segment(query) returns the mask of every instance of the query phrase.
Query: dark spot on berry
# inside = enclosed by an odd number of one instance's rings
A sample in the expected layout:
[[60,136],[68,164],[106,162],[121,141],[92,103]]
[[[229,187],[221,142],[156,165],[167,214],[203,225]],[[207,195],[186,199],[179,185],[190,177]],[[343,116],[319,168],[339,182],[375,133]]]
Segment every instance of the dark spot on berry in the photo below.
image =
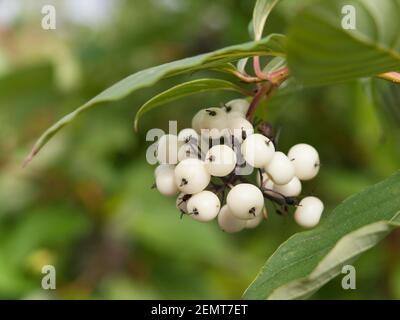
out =
[[213,110],[206,109],[205,111],[207,112],[209,116],[213,116],[213,117],[217,115],[217,112]]
[[255,212],[256,208],[254,207],[252,207],[249,211],[249,213],[253,215],[254,216],[255,216]]
[[215,156],[214,155],[210,155],[208,158],[208,161],[211,162],[215,161]]
[[186,179],[182,178],[180,186],[181,187],[188,184],[188,181]]
[[314,165],[314,168],[316,168],[320,166],[320,165],[317,161]]
[[196,215],[200,214],[199,213],[197,208],[194,208],[192,214]]
[[247,134],[245,130],[242,128],[241,127],[242,133],[241,132],[242,140],[245,140],[247,138]]
[[224,105],[224,109],[225,109],[227,113],[231,112],[232,108],[231,106]]

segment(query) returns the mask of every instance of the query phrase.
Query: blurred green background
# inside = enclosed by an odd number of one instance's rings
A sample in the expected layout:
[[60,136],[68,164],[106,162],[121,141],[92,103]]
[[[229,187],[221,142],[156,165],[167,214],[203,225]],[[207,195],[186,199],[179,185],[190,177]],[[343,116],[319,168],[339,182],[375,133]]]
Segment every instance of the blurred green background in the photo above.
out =
[[[249,40],[248,27],[254,1],[236,0],[148,0],[144,1],[102,0],[36,0],[0,0],[0,298],[89,299],[238,299],[265,261],[281,243],[294,233],[300,231],[291,218],[269,213],[270,218],[256,229],[230,235],[219,230],[216,222],[203,225],[188,218],[180,220],[173,199],[163,197],[151,188],[154,168],[145,162],[146,130],[155,127],[168,129],[168,119],[177,120],[180,129],[190,125],[191,118],[199,108],[236,98],[235,94],[217,93],[203,94],[183,99],[144,116],[139,135],[133,132],[133,118],[139,106],[153,95],[175,84],[212,73],[201,72],[167,80],[116,103],[103,105],[87,113],[57,136],[27,169],[21,169],[21,163],[35,140],[48,126],[113,83],[140,69]],[[276,96],[261,114],[281,129],[280,148],[285,153],[291,145],[302,142],[313,144],[320,152],[322,167],[318,178],[306,184],[304,194],[317,194],[326,204],[326,214],[346,197],[390,175],[398,169],[400,157],[398,131],[368,98],[365,81],[327,87],[303,90]],[[347,292],[340,287],[341,276],[331,282],[312,297],[319,299],[400,299],[400,233],[394,233],[356,262],[357,290]],[[267,32],[284,32],[296,11],[308,1],[283,0],[268,20]],[[57,271],[57,290],[48,291],[41,289],[42,265],[53,264]],[[57,11],[57,30],[41,29],[41,9],[44,4],[53,4]]]

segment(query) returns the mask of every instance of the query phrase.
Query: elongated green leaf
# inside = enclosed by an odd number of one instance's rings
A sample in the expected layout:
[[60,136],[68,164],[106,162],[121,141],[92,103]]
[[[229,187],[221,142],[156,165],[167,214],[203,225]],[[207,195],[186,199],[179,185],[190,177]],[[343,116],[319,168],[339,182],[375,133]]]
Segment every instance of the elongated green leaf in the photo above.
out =
[[228,47],[212,52],[180,60],[143,70],[129,76],[108,88],[74,111],[63,118],[52,126],[39,138],[34,147],[25,164],[29,162],[54,135],[65,126],[70,123],[75,119],[83,112],[96,106],[100,103],[118,100],[139,89],[153,85],[161,79],[197,70],[216,67],[216,66],[237,60],[247,56],[263,55],[280,56],[284,55],[285,36],[277,34],[271,34],[271,35],[259,41],[245,43]]
[[[282,299],[303,298],[311,294],[332,278],[337,275],[342,265],[354,259],[361,253],[376,244],[392,227],[400,222],[398,214],[400,210],[400,171],[387,179],[347,199],[332,212],[326,214],[327,218],[317,227],[312,230],[296,234],[282,244],[268,260],[257,277],[243,295],[245,299],[259,299],[278,298]],[[356,250],[352,247],[355,243],[360,245]]]
[[207,91],[223,90],[236,91],[245,94],[244,90],[240,87],[236,85],[231,82],[225,80],[215,79],[199,79],[187,82],[175,86],[157,95],[145,103],[139,110],[136,115],[134,123],[135,129],[136,131],[138,127],[138,122],[142,115],[151,110],[159,106],[172,101],[176,100],[185,96]]
[[253,12],[253,25],[254,39],[256,40],[261,39],[266,20],[267,20],[268,16],[273,8],[277,3],[280,0],[257,0]]
[[[297,79],[306,85],[321,85],[340,82],[361,77],[373,76],[384,72],[400,70],[400,22],[398,18],[400,10],[400,0],[382,0],[378,1],[370,0],[332,0],[330,1],[319,1],[309,6],[297,15],[290,27],[288,35],[288,61],[291,72]],[[347,28],[351,25],[352,8],[354,8],[355,29],[345,29],[342,24]]]

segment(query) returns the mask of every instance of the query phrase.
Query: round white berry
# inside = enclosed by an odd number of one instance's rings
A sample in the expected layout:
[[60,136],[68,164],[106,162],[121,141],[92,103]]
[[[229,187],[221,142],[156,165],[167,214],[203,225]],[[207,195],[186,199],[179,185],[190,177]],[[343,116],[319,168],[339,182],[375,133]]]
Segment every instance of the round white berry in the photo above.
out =
[[230,190],[227,196],[227,204],[230,210],[237,218],[242,219],[251,219],[259,215],[264,205],[264,198],[262,193],[259,188],[251,184],[246,183],[242,183],[235,186]]
[[192,128],[198,133],[200,133],[201,128],[202,130],[203,121],[204,123],[204,118],[206,114],[204,110],[204,109],[200,110],[195,114],[195,115],[192,120]]
[[188,202],[192,195],[191,194],[181,193],[180,193],[177,198],[176,201],[176,207],[183,213],[188,213],[187,208],[187,206]]
[[226,103],[223,108],[224,108],[227,114],[230,114],[234,112],[238,112],[243,116],[245,117],[247,113],[249,106],[249,102],[243,99],[235,99]]
[[205,164],[208,171],[212,176],[222,177],[227,175],[233,171],[236,165],[236,156],[235,152],[231,148],[226,145],[216,145],[211,148],[207,153],[205,157]]
[[272,180],[277,184],[285,184],[289,183],[294,176],[295,171],[294,166],[292,162],[284,153],[278,151],[274,153],[273,157],[265,168],[265,169]]
[[188,202],[187,207],[188,214],[190,214],[193,219],[203,222],[209,221],[215,218],[220,210],[220,200],[215,194],[208,190],[192,195]]
[[182,143],[189,144],[187,143],[196,144],[197,142],[199,137],[197,133],[194,129],[190,128],[186,128],[181,130],[178,135],[178,141]]
[[274,183],[273,190],[282,195],[286,197],[295,197],[301,194],[302,186],[300,181],[296,176],[292,178],[289,183],[283,185],[275,184]]
[[201,134],[202,138],[207,138],[216,139],[220,138],[223,134],[223,130],[227,127],[227,116],[225,112],[220,108],[213,107],[202,110],[205,114],[201,123]]
[[198,159],[189,158],[183,160],[176,166],[175,171],[175,179],[177,186],[179,190],[185,193],[192,194],[200,192],[206,188],[210,181],[211,177],[202,161]]
[[158,170],[156,177],[156,187],[158,191],[162,194],[166,196],[171,196],[175,195],[178,191],[178,190],[175,179],[174,168],[173,166],[167,167],[165,166]]
[[241,231],[245,227],[248,220],[243,220],[238,218],[234,216],[227,205],[224,205],[221,209],[218,215],[218,223],[221,229],[226,232],[228,233],[232,233]]
[[168,134],[161,136],[157,144],[157,160],[162,164],[176,164],[178,161],[178,150],[179,146],[178,137],[175,135],[169,134]]
[[175,168],[175,166],[174,165],[162,164],[157,166],[154,172],[154,177],[156,178],[162,171],[167,170],[172,170],[170,169],[174,170]]
[[244,140],[249,136],[254,133],[254,129],[252,125],[249,121],[244,118],[235,116],[233,117],[228,116],[228,127],[230,130],[230,134],[233,135],[236,140],[240,143]]
[[243,143],[241,147],[241,151],[246,162],[252,166],[256,168],[261,168],[267,165],[270,161],[275,153],[275,149],[274,145],[270,139],[260,134],[255,134],[249,135]]
[[[251,229],[255,228],[260,224],[264,217],[263,213],[251,219],[245,221],[246,223],[245,228],[247,229]],[[265,208],[262,210],[266,210]]]
[[319,223],[321,215],[324,209],[324,206],[321,200],[313,196],[309,196],[302,199],[299,204],[294,214],[294,218],[297,223],[301,226],[307,228],[311,228],[315,226]]
[[178,153],[178,161],[180,162],[184,160],[185,159],[192,158],[199,159],[200,157],[200,152],[197,145],[187,144],[185,144],[179,148]]
[[290,149],[288,153],[288,157],[294,165],[295,169],[295,175],[301,180],[309,180],[315,177],[319,171],[320,163],[319,157],[318,153],[316,149],[310,145],[302,143],[303,144],[298,144],[294,146]]

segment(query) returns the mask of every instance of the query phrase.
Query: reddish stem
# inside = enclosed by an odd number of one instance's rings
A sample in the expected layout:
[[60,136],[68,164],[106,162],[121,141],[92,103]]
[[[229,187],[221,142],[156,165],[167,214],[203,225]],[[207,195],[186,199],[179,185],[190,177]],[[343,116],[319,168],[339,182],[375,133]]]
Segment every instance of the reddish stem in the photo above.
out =
[[288,77],[289,73],[289,69],[286,67],[285,67],[269,73],[268,73],[267,77],[270,82],[274,84],[278,85],[281,83]]
[[253,117],[258,105],[261,100],[267,93],[271,89],[272,85],[271,83],[267,83],[261,87],[254,96],[253,99],[250,104],[246,117],[249,121],[251,121]]
[[253,65],[254,71],[257,77],[262,80],[268,80],[268,78],[266,74],[265,75],[261,69],[260,63],[260,59],[259,56],[254,56],[253,59]]

